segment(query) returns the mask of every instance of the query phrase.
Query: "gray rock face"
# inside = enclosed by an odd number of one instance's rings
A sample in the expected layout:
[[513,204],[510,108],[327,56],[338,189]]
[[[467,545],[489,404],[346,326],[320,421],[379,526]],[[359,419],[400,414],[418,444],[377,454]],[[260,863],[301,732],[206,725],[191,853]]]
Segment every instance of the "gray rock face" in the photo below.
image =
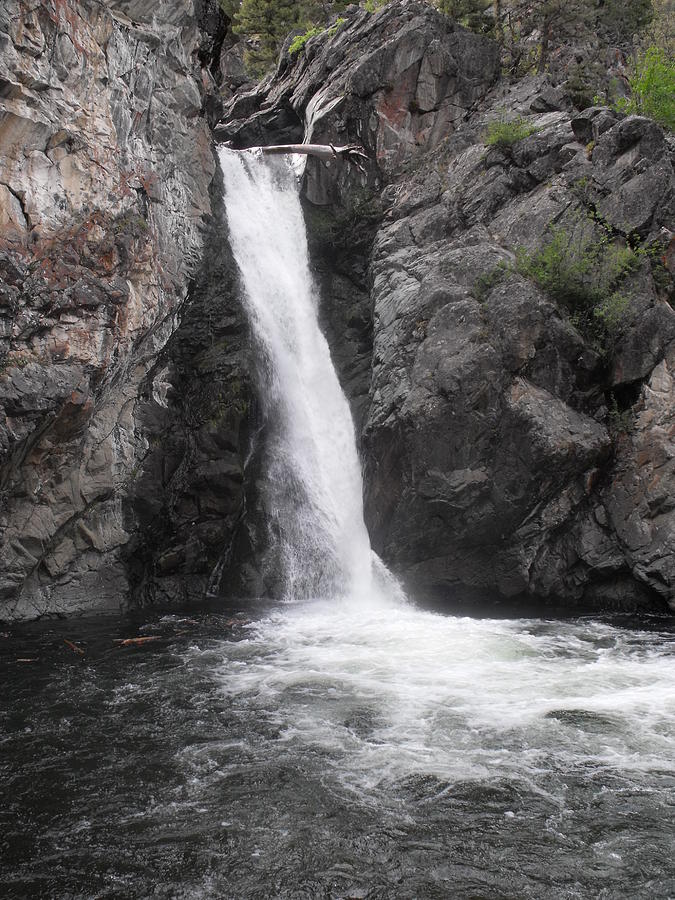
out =
[[615,533],[622,549],[625,563],[641,582],[673,603],[673,570],[675,563],[675,494],[673,490],[675,482],[675,348],[671,342],[665,357],[655,366],[642,387],[640,397],[635,409],[635,423],[632,433],[623,437],[618,445],[612,483],[602,494],[609,522],[603,524]]
[[[511,261],[518,246],[538,248],[549,225],[567,222],[572,230],[591,210],[619,235],[655,239],[671,221],[673,185],[670,155],[661,131],[648,120],[590,111],[586,114],[599,136],[592,154],[574,137],[580,123],[563,111],[530,116],[538,132],[502,150],[486,149],[481,140],[485,121],[523,102],[523,86],[517,86],[510,104],[501,87],[449,142],[397,181],[392,208],[375,241],[372,257],[374,337],[370,407],[364,433],[367,515],[375,547],[418,595],[462,598],[495,590],[504,597],[533,597],[550,604],[630,608],[675,601],[674,515],[666,496],[675,486],[666,463],[673,451],[663,427],[675,408],[669,366],[675,335],[675,314],[646,266],[628,282],[630,301],[622,333],[607,359],[601,357],[559,308],[530,281],[495,266]],[[623,396],[627,407],[620,424],[631,432],[620,437],[606,405],[609,397]],[[537,109],[536,96],[522,111]]]
[[[654,122],[597,107],[575,114],[562,88],[536,76],[511,85],[498,82],[498,50],[414,0],[371,14],[351,7],[341,30],[311,39],[296,59],[283,54],[276,75],[251,92],[234,94],[217,133],[240,145],[302,140],[362,143],[373,157],[366,176],[337,163],[307,162],[304,193],[316,270],[323,292],[322,319],[358,425],[365,470],[367,518],[374,546],[416,595],[466,602],[485,596],[596,608],[662,608],[675,602],[674,319],[666,273],[674,271],[672,148]],[[214,0],[115,0],[108,3],[7,0],[0,16],[0,619],[108,606],[130,599],[195,598],[209,592],[257,594],[264,590],[255,564],[262,548],[255,483],[265,428],[258,418],[253,363],[229,251],[209,128],[223,101],[245,78]],[[616,241],[659,241],[667,249],[660,267],[645,260],[621,284],[630,301],[615,342],[604,355],[558,303],[512,268],[518,247],[535,249],[553,223],[582,234],[590,212]],[[506,113],[528,117],[536,132],[502,149],[484,145],[486,126]]]
[[[393,4],[372,15],[365,10],[347,9],[347,24],[331,36],[329,30],[309,40],[296,60],[283,55],[276,76],[252,92],[235,97],[226,111],[225,122],[215,131],[218,137],[239,147],[304,140],[309,143],[360,143],[376,158],[380,170],[387,173],[403,161],[432,148],[447,137],[497,77],[499,69],[498,50],[493,43],[454,24],[425,3],[412,2]],[[313,164],[308,174],[307,199],[318,204],[333,198],[325,192],[334,179],[324,177],[324,168]]]
[[[497,70],[493,48],[415,3],[407,2],[372,16],[355,12],[341,33],[311,39],[299,61],[282,58],[276,76],[255,92],[234,99],[219,134],[241,145],[303,139],[315,142],[361,142],[377,161],[365,183],[338,167],[308,166],[304,193],[312,204],[328,204],[338,222],[357,189],[379,193],[384,209],[364,278],[345,281],[343,238],[333,258],[323,250],[316,256],[324,290],[325,319],[336,361],[362,431],[368,522],[374,547],[416,594],[460,601],[486,595],[592,608],[661,607],[675,598],[674,520],[668,497],[673,494],[668,427],[674,407],[670,377],[675,318],[663,288],[646,263],[623,284],[631,300],[618,337],[606,355],[574,325],[566,309],[512,269],[517,248],[538,249],[549,227],[560,224],[578,236],[594,215],[617,240],[667,241],[672,225],[673,182],[670,150],[661,130],[646,118],[621,116],[598,106],[576,115],[564,91],[540,77],[490,89]],[[485,128],[506,113],[528,117],[536,132],[506,147],[485,147]],[[362,285],[369,287],[372,334],[359,344],[348,326],[368,309]],[[371,388],[364,399],[365,369],[369,362]],[[318,227],[310,205],[309,232]],[[354,244],[351,259],[364,255]]]
[[119,603],[129,591],[122,555],[135,526],[124,499],[132,493],[150,443],[138,421],[138,392],[172,331],[191,276],[202,259],[204,217],[212,211],[208,190],[215,168],[208,126],[201,114],[203,81],[198,54],[200,40],[191,0],[164,2],[46,2],[38,5],[9,0],[0,8],[0,219],[3,223],[0,245],[0,488],[0,617],[33,615]]
[[124,505],[131,534],[123,552],[132,600],[143,603],[156,600],[193,600],[220,593],[254,595],[261,593],[254,567],[238,564],[256,558],[256,469],[258,464],[253,438],[260,429],[257,398],[251,378],[253,367],[248,331],[236,284],[236,268],[229,248],[223,202],[222,179],[218,171],[211,188],[213,214],[205,234],[204,261],[192,280],[179,324],[142,383],[136,410],[136,427],[147,436],[149,446]]

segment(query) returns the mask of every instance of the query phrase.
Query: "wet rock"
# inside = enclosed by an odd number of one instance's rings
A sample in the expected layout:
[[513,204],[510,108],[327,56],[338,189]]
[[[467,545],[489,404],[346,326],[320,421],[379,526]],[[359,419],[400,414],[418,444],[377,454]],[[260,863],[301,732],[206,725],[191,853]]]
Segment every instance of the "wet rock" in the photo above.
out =
[[[236,285],[237,273],[226,238],[222,178],[218,172],[211,189],[213,214],[205,234],[204,262],[193,279],[179,325],[142,383],[136,416],[149,444],[125,502],[127,517],[135,526],[123,552],[134,602],[198,600],[209,594],[240,595],[248,593],[254,568],[241,575],[242,562],[255,559],[256,466],[255,437],[260,428],[256,390],[252,380],[253,363],[246,321]],[[246,529],[242,518],[248,509],[248,521]]]
[[619,538],[627,561],[639,582],[650,588],[675,608],[675,507],[673,487],[675,476],[675,347],[671,344],[663,359],[656,365],[641,391],[632,422],[628,424],[619,444],[613,481],[604,493],[604,502],[610,524]]

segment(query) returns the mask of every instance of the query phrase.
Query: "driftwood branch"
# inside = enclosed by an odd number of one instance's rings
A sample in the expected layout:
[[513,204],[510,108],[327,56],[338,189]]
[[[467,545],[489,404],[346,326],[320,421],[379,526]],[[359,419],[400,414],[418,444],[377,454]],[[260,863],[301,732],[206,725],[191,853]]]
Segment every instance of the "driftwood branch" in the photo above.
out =
[[369,158],[363,147],[355,144],[343,146],[308,144],[289,144],[285,145],[275,145],[259,147],[263,154],[302,154],[312,156],[324,160],[343,159],[355,166],[361,173],[366,174],[363,161]]

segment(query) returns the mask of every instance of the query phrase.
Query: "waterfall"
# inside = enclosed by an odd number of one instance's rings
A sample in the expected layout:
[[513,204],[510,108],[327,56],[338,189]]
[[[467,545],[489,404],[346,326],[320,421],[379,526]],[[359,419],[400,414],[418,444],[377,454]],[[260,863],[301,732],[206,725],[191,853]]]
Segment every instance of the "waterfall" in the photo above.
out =
[[331,360],[329,348],[317,322],[317,293],[311,276],[305,228],[296,177],[288,158],[266,158],[256,151],[241,153],[221,148],[219,154],[225,182],[225,204],[233,253],[240,272],[246,309],[261,359],[262,397],[270,434],[266,465],[265,506],[285,599],[339,598],[370,599],[375,592],[373,572],[374,559],[363,517],[362,478],[350,409]]

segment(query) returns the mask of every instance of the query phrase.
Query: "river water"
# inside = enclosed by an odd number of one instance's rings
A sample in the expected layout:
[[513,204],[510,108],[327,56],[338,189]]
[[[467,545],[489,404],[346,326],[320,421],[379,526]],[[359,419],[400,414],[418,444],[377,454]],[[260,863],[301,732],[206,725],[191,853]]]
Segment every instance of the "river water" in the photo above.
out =
[[363,520],[361,474],[351,417],[320,331],[296,181],[289,165],[222,150],[230,237],[258,350],[269,446],[262,495],[269,526],[268,565],[279,587],[275,605],[151,614],[11,628],[0,635],[3,688],[0,719],[2,898],[344,898],[534,898],[669,898],[675,896],[675,706],[672,620],[621,621],[459,618],[414,607],[371,551]]
[[[675,627],[666,620],[630,624],[587,620],[475,619],[444,616],[410,606],[358,614],[358,610],[318,604],[235,613],[220,611],[87,621],[16,627],[0,639],[3,691],[0,754],[3,796],[0,818],[3,897],[106,898],[607,898],[667,898],[675,896],[675,699],[672,676]],[[138,634],[160,638],[134,647],[113,642]],[[73,651],[64,641],[78,642],[85,655]]]

